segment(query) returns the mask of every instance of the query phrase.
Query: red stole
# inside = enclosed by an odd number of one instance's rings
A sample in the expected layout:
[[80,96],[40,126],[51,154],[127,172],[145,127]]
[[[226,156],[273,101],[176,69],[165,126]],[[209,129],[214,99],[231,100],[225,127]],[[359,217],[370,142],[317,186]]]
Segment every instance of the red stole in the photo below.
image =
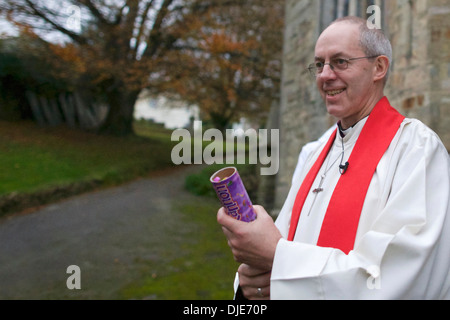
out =
[[[348,254],[353,248],[360,216],[368,188],[379,161],[386,151],[405,117],[392,108],[387,98],[383,97],[373,109],[360,134],[348,161],[349,165],[348,170],[340,178],[333,193],[324,218],[317,245],[323,247],[330,247],[339,249]],[[337,129],[332,135],[313,166],[305,178],[300,188],[293,206],[288,240],[293,241],[303,205],[314,181],[336,137]]]

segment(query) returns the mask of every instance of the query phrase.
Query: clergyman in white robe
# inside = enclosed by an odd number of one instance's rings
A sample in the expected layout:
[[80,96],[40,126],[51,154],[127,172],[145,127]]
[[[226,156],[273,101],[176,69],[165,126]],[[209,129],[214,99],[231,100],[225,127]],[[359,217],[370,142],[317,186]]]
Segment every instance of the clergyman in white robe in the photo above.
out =
[[[294,240],[287,241],[292,209],[299,187],[332,133],[331,129],[319,140],[304,146],[292,180],[292,186],[284,205],[275,223],[283,237],[277,244],[271,276],[271,299],[450,299],[450,162],[448,153],[438,136],[420,121],[408,118],[404,120],[386,152],[379,162],[369,187],[361,213],[353,250],[347,256],[341,250],[316,246],[327,206],[340,176],[339,165],[346,162],[366,121],[367,117],[345,132],[343,138],[339,133],[313,184],[302,209]],[[326,176],[322,185],[323,192],[318,193],[311,192],[319,185],[322,174],[326,171]]]

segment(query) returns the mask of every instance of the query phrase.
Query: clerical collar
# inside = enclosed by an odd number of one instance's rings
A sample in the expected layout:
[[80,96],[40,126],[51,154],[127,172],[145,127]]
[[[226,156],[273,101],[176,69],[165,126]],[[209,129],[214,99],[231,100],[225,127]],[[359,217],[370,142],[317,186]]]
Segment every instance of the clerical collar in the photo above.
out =
[[368,118],[368,116],[366,116],[358,121],[354,124],[348,128],[347,129],[343,129],[341,125],[341,121],[339,120],[337,124],[338,126],[338,130],[341,137],[342,138],[344,138],[351,130],[352,129],[360,122]]
[[349,128],[344,130],[341,125],[341,121],[340,121],[337,123],[338,127],[338,131],[342,139],[343,138],[345,137],[347,133],[352,127]]

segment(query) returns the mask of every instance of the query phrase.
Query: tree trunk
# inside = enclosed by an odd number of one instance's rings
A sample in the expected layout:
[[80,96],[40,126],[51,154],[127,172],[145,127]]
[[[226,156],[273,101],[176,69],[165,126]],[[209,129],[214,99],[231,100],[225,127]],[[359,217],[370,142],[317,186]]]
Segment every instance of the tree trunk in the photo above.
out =
[[209,116],[214,127],[224,133],[226,129],[230,126],[232,120],[235,113],[236,108],[232,108],[231,103],[224,101],[223,106],[219,109],[215,111],[211,111],[209,112]]
[[133,127],[132,128],[133,121],[134,107],[139,94],[139,92],[130,92],[119,89],[115,89],[108,93],[107,101],[109,106],[109,110],[104,121],[100,126],[98,132],[101,134],[105,134],[119,136],[125,136],[134,134]]

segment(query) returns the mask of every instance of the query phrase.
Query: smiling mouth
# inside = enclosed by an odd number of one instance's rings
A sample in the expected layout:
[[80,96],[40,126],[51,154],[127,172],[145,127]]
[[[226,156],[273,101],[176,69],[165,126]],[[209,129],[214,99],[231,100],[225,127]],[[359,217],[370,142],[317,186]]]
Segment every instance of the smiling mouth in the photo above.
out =
[[333,90],[325,91],[325,93],[329,96],[335,96],[345,91],[347,89],[343,88],[345,89]]

